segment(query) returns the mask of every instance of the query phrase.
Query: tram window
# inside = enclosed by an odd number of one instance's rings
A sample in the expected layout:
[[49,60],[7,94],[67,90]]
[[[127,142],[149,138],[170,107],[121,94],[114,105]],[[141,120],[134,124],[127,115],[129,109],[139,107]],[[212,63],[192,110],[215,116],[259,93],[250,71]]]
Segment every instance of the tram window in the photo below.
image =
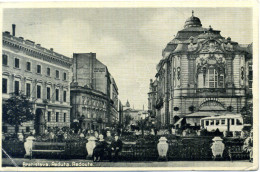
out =
[[206,124],[207,127],[209,125],[209,121],[207,119]]
[[234,119],[231,119],[231,125],[234,125],[235,121]]
[[237,120],[236,123],[238,125],[242,125],[242,123],[239,119],[235,119]]
[[210,125],[214,125],[214,120],[211,120],[211,121]]
[[219,120],[216,120],[216,125],[219,125]]
[[226,124],[225,123],[225,119],[222,119],[221,122],[222,125]]

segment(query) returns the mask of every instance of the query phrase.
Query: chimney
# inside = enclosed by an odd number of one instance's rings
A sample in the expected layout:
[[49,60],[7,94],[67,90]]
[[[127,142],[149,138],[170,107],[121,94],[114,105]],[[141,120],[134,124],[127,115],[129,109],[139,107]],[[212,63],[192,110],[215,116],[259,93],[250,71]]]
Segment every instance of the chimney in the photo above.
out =
[[14,24],[12,24],[12,36],[15,36],[15,29],[16,25]]
[[52,51],[55,49],[51,48],[49,49]]

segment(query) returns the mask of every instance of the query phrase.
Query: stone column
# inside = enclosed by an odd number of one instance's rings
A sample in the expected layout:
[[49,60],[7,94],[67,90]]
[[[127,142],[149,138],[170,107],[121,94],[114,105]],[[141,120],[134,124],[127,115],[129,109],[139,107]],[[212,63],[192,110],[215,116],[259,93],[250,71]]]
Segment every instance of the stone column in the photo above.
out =
[[191,53],[188,57],[188,61],[189,59],[188,63],[189,69],[188,68],[189,74],[189,84],[190,88],[194,88],[195,86],[195,82],[196,66],[196,55],[191,55]]
[[26,90],[25,85],[26,81],[26,77],[22,77],[21,80],[21,91],[25,94],[26,94]]
[[170,73],[169,75],[170,69],[170,65],[168,59],[166,63],[165,76],[165,80],[166,78],[165,85],[165,123],[166,125],[170,124],[169,106],[169,83],[170,77],[169,79]]
[[60,102],[62,105],[63,101],[63,89],[64,91],[63,86],[61,86],[60,89]]
[[8,93],[13,93],[14,91],[14,74],[11,74],[9,77],[9,81],[7,82],[9,82],[8,86],[9,84],[9,88]]
[[55,84],[52,84],[52,88],[50,89],[52,89],[51,94],[52,92],[51,97],[51,102],[54,103],[55,103],[56,97],[56,92],[55,88],[56,90]]
[[42,87],[43,85],[42,92],[42,97],[43,101],[45,99],[47,99],[47,93],[46,95],[47,91],[47,87],[45,86],[47,86],[47,82],[45,82],[47,81],[43,82]]
[[[225,55],[226,61],[226,84],[227,88],[231,88],[232,89],[233,87],[233,79],[232,75],[233,71],[233,54],[227,54]],[[232,90],[229,90],[228,91],[229,94],[231,92],[232,94]]]
[[37,79],[36,79],[32,81],[32,92],[31,96],[33,99],[36,98],[37,88],[36,84],[37,86]]

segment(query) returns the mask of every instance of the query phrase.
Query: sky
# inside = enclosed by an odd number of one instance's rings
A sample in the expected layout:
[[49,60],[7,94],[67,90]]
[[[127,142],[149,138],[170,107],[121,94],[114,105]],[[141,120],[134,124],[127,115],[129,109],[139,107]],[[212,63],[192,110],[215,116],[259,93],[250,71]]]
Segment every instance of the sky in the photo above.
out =
[[45,48],[54,48],[54,51],[72,58],[73,53],[86,53],[91,52],[96,53],[97,59],[106,65],[115,80],[119,90],[119,98],[124,105],[128,99],[132,108],[138,109],[147,108],[148,100],[149,85],[150,79],[155,79],[156,70],[156,66],[162,57],[162,51],[165,47],[183,27],[186,19],[191,16],[191,11],[194,10],[194,16],[199,17],[204,28],[208,28],[210,24],[213,29],[220,30],[223,37],[231,37],[232,41],[235,41],[241,44],[248,44],[253,41],[252,24],[252,9],[248,8],[65,8],[23,9],[4,9],[3,16],[3,31],[12,31],[12,24],[16,24],[16,36],[31,40]]

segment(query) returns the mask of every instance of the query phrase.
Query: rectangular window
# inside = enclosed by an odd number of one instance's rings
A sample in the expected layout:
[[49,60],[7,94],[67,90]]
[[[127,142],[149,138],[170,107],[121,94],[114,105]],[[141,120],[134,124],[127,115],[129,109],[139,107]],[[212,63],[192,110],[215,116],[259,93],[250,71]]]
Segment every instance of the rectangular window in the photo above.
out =
[[8,56],[6,55],[2,55],[2,64],[4,65],[8,65]]
[[66,122],[66,113],[64,113],[64,122]]
[[56,112],[56,122],[59,122],[59,112]]
[[18,68],[20,67],[19,60],[18,58],[15,58],[15,67]]
[[39,85],[37,85],[37,98],[41,98],[41,86]]
[[47,68],[47,76],[50,76],[50,68]]
[[66,102],[66,91],[64,91],[63,94],[63,101]]
[[217,87],[217,73],[214,68],[209,68],[208,72],[208,76],[209,88],[213,88]]
[[27,71],[31,71],[31,64],[32,63],[28,62],[26,64],[26,69]]
[[51,122],[51,112],[48,112],[48,118],[47,116],[48,120],[47,118],[48,122]]
[[225,119],[222,119],[221,122],[222,125],[225,125]]
[[41,65],[37,65],[37,73],[40,74],[41,74]]
[[8,130],[7,126],[3,126],[2,128],[4,133],[7,133]]
[[67,76],[65,72],[63,75],[63,80],[67,80]]
[[59,72],[60,71],[56,70],[56,78],[59,79]]
[[29,97],[30,97],[31,89],[31,84],[30,83],[26,83],[26,96]]
[[59,101],[59,89],[56,89],[56,101]]
[[47,99],[50,100],[50,93],[51,95],[50,91],[50,87],[47,87]]
[[26,128],[26,132],[30,132],[30,127],[28,125]]
[[231,119],[231,125],[234,125],[235,121],[234,119]]
[[236,119],[236,125],[242,125],[242,121],[241,123],[240,119]]
[[225,76],[221,75],[219,77],[219,88],[224,88],[224,77]]
[[214,125],[214,120],[211,120],[210,125]]
[[15,95],[18,95],[19,93],[19,81],[15,81],[14,91]]
[[7,93],[7,79],[6,78],[2,78],[2,93]]
[[216,125],[219,125],[219,120],[216,120]]

